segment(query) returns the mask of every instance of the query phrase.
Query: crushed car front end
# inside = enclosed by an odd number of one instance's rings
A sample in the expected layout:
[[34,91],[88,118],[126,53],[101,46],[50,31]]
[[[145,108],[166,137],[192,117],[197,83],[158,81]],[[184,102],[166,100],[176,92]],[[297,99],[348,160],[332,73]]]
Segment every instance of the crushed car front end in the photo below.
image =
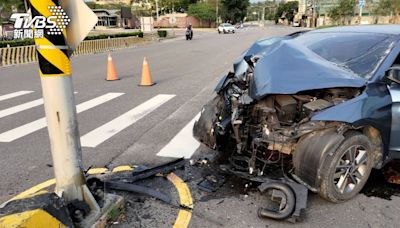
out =
[[[292,179],[332,202],[341,202],[351,198],[360,191],[367,179],[372,168],[381,167],[389,130],[386,123],[390,118],[391,99],[384,83],[376,83],[369,80],[390,51],[393,43],[392,37],[380,35],[371,39],[364,39],[356,50],[348,53],[334,54],[332,48],[324,48],[330,42],[342,38],[344,42],[352,37],[347,34],[316,32],[309,32],[304,35],[298,34],[291,36],[270,38],[258,41],[234,63],[234,71],[226,75],[217,86],[215,98],[203,107],[201,117],[195,124],[193,133],[196,139],[213,149],[220,151],[232,171],[244,174],[248,177],[267,177]],[[321,41],[309,44],[310,37]],[[367,63],[367,67],[358,66]]]

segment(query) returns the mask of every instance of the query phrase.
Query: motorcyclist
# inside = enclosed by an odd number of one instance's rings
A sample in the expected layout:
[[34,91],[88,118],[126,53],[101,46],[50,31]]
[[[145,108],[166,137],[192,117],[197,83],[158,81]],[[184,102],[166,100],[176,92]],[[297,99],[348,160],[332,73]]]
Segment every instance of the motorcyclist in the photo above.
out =
[[190,22],[187,27],[187,30],[192,30],[192,24]]
[[190,22],[186,29],[186,39],[189,40],[189,39],[191,40],[193,36],[192,24]]

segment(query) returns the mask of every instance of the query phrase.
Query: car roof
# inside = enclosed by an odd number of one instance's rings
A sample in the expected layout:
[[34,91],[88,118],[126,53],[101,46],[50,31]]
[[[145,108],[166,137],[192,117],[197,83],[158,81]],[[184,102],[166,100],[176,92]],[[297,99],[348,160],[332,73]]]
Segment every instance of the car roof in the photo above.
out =
[[395,35],[400,35],[400,25],[359,25],[355,26],[343,26],[327,28],[323,29],[319,29],[311,31],[311,33],[330,32],[345,32],[366,33],[375,33]]

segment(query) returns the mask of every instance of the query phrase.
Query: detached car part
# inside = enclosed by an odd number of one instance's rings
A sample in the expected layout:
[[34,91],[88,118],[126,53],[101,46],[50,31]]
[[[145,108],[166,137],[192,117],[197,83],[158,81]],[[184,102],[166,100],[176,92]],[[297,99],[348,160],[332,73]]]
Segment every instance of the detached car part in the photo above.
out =
[[260,193],[265,193],[269,190],[272,190],[271,200],[279,203],[279,208],[274,210],[267,208],[271,206],[267,204],[267,207],[261,207],[258,211],[259,218],[260,217],[270,218],[279,220],[286,219],[286,220],[294,223],[302,219],[303,213],[307,206],[308,190],[305,186],[296,183],[291,181],[281,180],[267,180],[259,186]]

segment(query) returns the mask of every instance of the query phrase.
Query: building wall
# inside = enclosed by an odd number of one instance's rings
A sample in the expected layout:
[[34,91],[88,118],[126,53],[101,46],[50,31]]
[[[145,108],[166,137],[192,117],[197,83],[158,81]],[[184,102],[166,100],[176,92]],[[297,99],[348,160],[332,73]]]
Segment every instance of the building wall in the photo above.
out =
[[[400,16],[396,17],[384,16],[362,16],[361,18],[361,22],[360,24],[360,19],[358,16],[356,16],[347,18],[346,23],[354,25],[363,24],[399,24],[400,22]],[[317,22],[317,26],[329,25],[333,25],[334,22],[327,16],[322,16],[318,18]]]
[[92,2],[93,2],[100,5],[111,4],[122,4],[120,3],[128,5],[130,4],[130,0],[92,0]]
[[[167,14],[163,16],[160,17],[159,20],[154,22],[154,27],[172,27],[172,26],[169,22],[169,18],[173,16],[176,18],[176,22],[175,26],[179,28],[186,28],[191,23],[194,28],[199,27],[209,27],[209,25],[210,25],[208,21],[201,21],[197,18],[192,16],[188,16],[188,15],[184,13],[180,14],[181,13],[177,14]],[[211,27],[215,26],[215,22],[213,20],[211,23]]]
[[[330,9],[338,5],[339,0],[314,0],[316,4],[318,11],[319,15],[327,15]],[[374,7],[378,4],[379,4],[379,0],[365,0],[366,4],[364,8],[363,9],[363,15],[369,15]],[[354,9],[355,14],[358,14],[359,10],[358,4],[358,0]]]
[[[321,25],[328,25],[332,24],[332,23],[328,16],[330,9],[338,5],[339,0],[299,0],[299,10],[295,17],[298,20],[305,16],[308,18],[304,21],[307,25],[307,27],[314,25],[312,24]],[[379,4],[379,0],[365,0],[365,7],[363,8],[362,15],[363,16],[362,23],[367,23],[371,24],[375,21],[379,21],[379,23],[385,23],[386,19],[378,19],[372,14],[372,10]],[[346,23],[356,24],[360,24],[358,16],[359,14],[358,0],[356,0],[356,4],[354,8],[354,18],[352,17],[348,18]],[[312,20],[313,16],[313,8],[314,10],[314,17],[319,17],[316,22]],[[357,19],[358,23],[354,23]],[[384,18],[383,16],[378,18]],[[395,23],[394,21],[389,23]]]
[[305,15],[307,6],[306,3],[307,5],[307,1],[305,0],[299,0],[299,5],[298,14],[303,15]]

